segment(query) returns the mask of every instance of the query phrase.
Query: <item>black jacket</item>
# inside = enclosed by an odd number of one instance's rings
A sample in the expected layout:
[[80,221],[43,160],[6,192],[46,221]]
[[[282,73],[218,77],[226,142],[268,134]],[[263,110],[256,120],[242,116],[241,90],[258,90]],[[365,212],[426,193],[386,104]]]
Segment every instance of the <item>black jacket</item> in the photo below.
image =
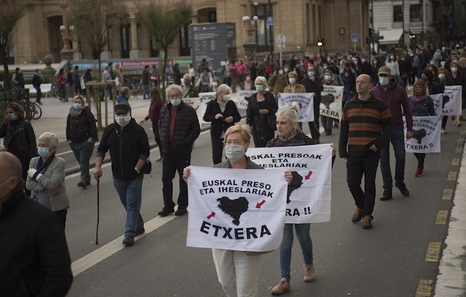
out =
[[[207,105],[206,111],[203,117],[204,121],[211,122],[211,130],[210,132],[212,137],[217,138],[221,138],[223,133],[231,126],[235,125],[235,122],[240,122],[241,118],[235,103],[231,100],[226,103],[225,110],[224,112],[221,111],[220,106],[217,100],[211,100]],[[227,123],[224,119],[230,116],[234,117],[232,123]],[[220,113],[224,116],[217,119],[215,119],[215,116]]]
[[18,297],[29,296],[52,296],[57,297],[66,296],[72,282],[71,262],[63,228],[56,214],[25,195],[22,181],[3,204],[0,214],[0,296]]
[[[106,153],[109,149],[112,163],[112,171],[113,177],[119,180],[128,181],[136,179],[139,175],[134,169],[139,159],[145,160],[149,157],[150,151],[150,147],[148,141],[148,137],[144,129],[132,118],[128,124],[123,128],[116,123],[110,124],[105,130],[99,145],[96,156],[100,157],[104,157]],[[142,173],[140,173],[140,178],[142,178]]]
[[75,117],[68,114],[67,120],[66,133],[66,137],[67,141],[70,140],[74,143],[81,143],[92,137],[94,141],[99,139],[98,137],[95,118],[89,108],[90,107],[84,106],[79,116]]
[[42,83],[42,79],[41,76],[36,73],[35,73],[32,79],[32,83],[33,87],[38,88],[39,88]]
[[10,122],[7,124],[2,123],[0,126],[0,138],[4,138],[4,145],[8,152],[8,147],[13,137],[14,137],[19,150],[22,151],[28,151],[31,158],[36,156],[37,154],[36,138],[32,126],[28,120],[22,119],[19,123],[17,130],[15,131],[12,123]]
[[305,88],[307,93],[309,93],[314,92],[315,94],[313,102],[314,108],[319,106],[321,102],[321,93],[323,90],[323,86],[322,82],[319,78],[315,78],[315,80],[313,81],[307,77],[303,79],[302,84],[303,84]]
[[169,103],[162,107],[160,114],[159,127],[160,138],[162,143],[162,148],[164,153],[169,153],[175,155],[182,155],[191,153],[194,142],[198,137],[200,133],[200,125],[195,109],[182,101],[178,107],[174,125],[173,137],[171,147],[169,147],[170,124],[170,120],[172,104]]

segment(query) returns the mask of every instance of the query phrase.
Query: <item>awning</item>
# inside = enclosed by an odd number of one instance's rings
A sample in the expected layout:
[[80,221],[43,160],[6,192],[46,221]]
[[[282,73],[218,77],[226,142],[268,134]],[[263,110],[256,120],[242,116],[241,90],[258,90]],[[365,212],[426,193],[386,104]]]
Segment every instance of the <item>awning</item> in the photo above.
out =
[[403,29],[392,29],[388,30],[379,30],[379,36],[384,38],[379,40],[379,44],[385,45],[390,44],[398,44],[399,41],[402,36],[403,32]]

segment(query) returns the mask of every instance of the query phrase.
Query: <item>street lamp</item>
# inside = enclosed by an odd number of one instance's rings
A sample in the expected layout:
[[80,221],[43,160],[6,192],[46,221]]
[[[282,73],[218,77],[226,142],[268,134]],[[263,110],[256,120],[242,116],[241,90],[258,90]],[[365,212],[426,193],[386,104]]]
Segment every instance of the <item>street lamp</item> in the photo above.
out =
[[[258,19],[257,12],[257,8],[258,2],[254,2],[255,9],[254,10],[254,16],[250,17],[251,16],[244,16],[242,17],[243,25],[247,35],[246,41],[243,45],[245,52],[246,56],[250,59],[252,60],[255,56],[256,51],[257,47],[255,40],[253,40],[253,35],[257,30],[257,22],[259,18]],[[249,0],[247,3],[247,11],[251,13],[251,3]]]
[[69,32],[74,30],[74,26],[72,25],[68,26],[62,25],[60,27],[60,31],[62,31],[62,37],[64,44],[63,50],[71,50],[71,40]]
[[319,48],[319,58],[323,58],[322,57],[321,51],[324,44],[325,39],[320,37],[318,37],[317,41],[317,45]]

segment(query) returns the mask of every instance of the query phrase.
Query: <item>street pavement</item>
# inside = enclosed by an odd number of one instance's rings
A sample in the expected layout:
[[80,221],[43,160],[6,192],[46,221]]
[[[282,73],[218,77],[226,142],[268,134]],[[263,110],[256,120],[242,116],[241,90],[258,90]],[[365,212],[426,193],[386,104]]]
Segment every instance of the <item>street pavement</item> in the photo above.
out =
[[[370,293],[350,286],[342,290],[345,296],[424,296],[451,297],[466,296],[466,265],[465,261],[466,237],[466,167],[462,162],[465,153],[464,148],[466,129],[454,127],[450,120],[447,129],[448,133],[442,136],[442,154],[429,155],[426,162],[426,175],[420,178],[413,177],[415,167],[412,154],[408,154],[409,161],[406,167],[407,185],[411,192],[410,198],[402,198],[398,194],[392,201],[380,202],[377,198],[374,229],[368,231],[351,228],[355,225],[348,222],[353,209],[350,195],[346,185],[343,161],[337,159],[332,186],[332,222],[325,224],[313,224],[314,249],[319,251],[318,277],[314,289],[292,282],[293,289],[288,295],[301,296],[338,296],[329,287],[336,286],[324,278],[335,278],[343,282],[354,274],[361,274],[367,277],[352,283],[367,287]],[[83,242],[81,238],[89,237],[88,222],[81,222],[78,218],[87,214],[94,206],[95,195],[80,191],[73,186],[68,186],[70,196],[76,196],[69,211],[69,219],[67,225],[67,236],[73,261],[73,270],[76,276],[74,284],[69,296],[186,296],[222,296],[210,258],[208,250],[187,248],[181,244],[175,247],[169,244],[173,239],[173,230],[186,229],[186,217],[176,218],[172,216],[161,218],[153,215],[161,208],[161,201],[148,201],[143,214],[146,219],[146,232],[132,248],[125,249],[121,244],[121,228],[108,229],[101,233],[100,246],[93,247],[94,241]],[[387,249],[374,252],[380,258],[404,256],[407,263],[421,256],[428,263],[441,263],[436,267],[417,265],[420,270],[425,269],[426,276],[416,284],[415,295],[402,293],[411,291],[406,288],[411,285],[392,275],[398,269],[389,259],[385,263],[386,267],[376,267],[373,273],[368,274],[361,271],[361,262],[377,262],[363,254],[357,255],[344,248],[346,238],[329,235],[328,244],[333,244],[333,253],[315,239],[322,233],[326,234],[331,227],[355,235],[362,245],[369,244],[369,249],[360,247],[367,252],[378,242]],[[71,104],[52,98],[42,98],[43,115],[41,119],[31,121],[37,136],[46,131],[55,132],[62,143],[59,153],[68,155],[67,184],[71,180],[76,181],[78,168],[65,142],[66,119]],[[176,261],[178,269],[166,263],[160,269],[164,275],[156,277],[165,280],[156,286],[155,293],[150,294],[141,288],[147,284],[142,282],[148,278],[138,274],[155,273],[146,264],[156,265],[150,257],[176,258],[178,254],[186,256],[180,261]],[[275,252],[264,256],[262,274],[267,275],[261,278],[261,297],[279,280],[278,254]],[[210,159],[210,137],[204,131],[193,153],[193,164],[206,166]],[[122,206],[104,199],[101,206],[114,215],[101,224],[121,226]],[[133,116],[138,122],[146,116],[150,101],[139,98],[130,101]],[[427,225],[429,220],[412,221],[407,218],[413,211],[422,216],[428,216],[437,208],[435,223],[425,229],[419,224],[423,222]],[[325,267],[329,261],[352,263],[353,271],[346,269],[329,275],[330,267]],[[160,191],[161,166],[155,165],[153,176],[157,177],[143,186],[150,187],[150,191]],[[406,241],[421,241],[428,238],[429,244],[424,255],[415,254],[413,249]],[[175,290],[201,279],[205,281],[190,292]],[[132,271],[131,279],[137,283],[125,284],[127,274],[116,273],[120,268]],[[103,191],[104,196],[113,196],[111,200],[117,199],[110,183]],[[131,253],[139,245],[147,249],[140,251],[142,259],[136,260]],[[326,139],[324,134],[321,140],[337,143],[338,129],[334,129],[334,135]],[[368,284],[373,282],[385,285],[374,293]],[[152,146],[154,146],[153,134],[149,133],[151,124],[145,123]],[[293,261],[299,263],[299,251],[295,249]],[[348,217],[343,219],[337,215],[343,208]],[[109,121],[112,121],[112,102],[109,102]],[[98,264],[108,257],[112,257],[112,263]],[[209,263],[204,265],[197,259],[208,259]],[[378,176],[378,192],[380,197],[381,182]],[[104,175],[109,180],[110,173],[108,167]],[[416,196],[416,192],[424,192],[424,197]],[[410,228],[419,228],[416,236]],[[151,153],[158,158],[158,150]],[[113,287],[118,288],[115,292],[110,293]],[[407,220],[397,225],[398,220]],[[383,238],[377,235],[386,232]],[[135,262],[128,262],[128,256]],[[211,288],[203,288],[207,283]],[[433,176],[442,173],[446,176]],[[180,280],[178,273],[185,278]],[[428,276],[435,274],[437,279]],[[188,270],[188,274],[179,271]]]

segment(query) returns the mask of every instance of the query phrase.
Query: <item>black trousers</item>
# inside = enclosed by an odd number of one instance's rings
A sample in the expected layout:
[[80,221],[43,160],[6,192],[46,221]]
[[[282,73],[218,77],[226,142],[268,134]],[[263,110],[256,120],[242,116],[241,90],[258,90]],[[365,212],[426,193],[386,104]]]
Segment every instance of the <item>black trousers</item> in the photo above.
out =
[[213,165],[218,164],[222,162],[223,148],[224,146],[223,142],[223,138],[213,137],[211,137],[212,147],[212,151]]
[[179,208],[186,208],[188,205],[188,193],[187,186],[186,182],[182,178],[184,168],[190,165],[191,153],[182,155],[175,155],[168,153],[164,153],[163,158],[163,166],[162,177],[163,189],[164,209],[169,211],[173,211],[175,204],[173,201],[173,180],[175,176],[176,172],[178,172],[179,178],[179,188],[180,190],[177,201]]

